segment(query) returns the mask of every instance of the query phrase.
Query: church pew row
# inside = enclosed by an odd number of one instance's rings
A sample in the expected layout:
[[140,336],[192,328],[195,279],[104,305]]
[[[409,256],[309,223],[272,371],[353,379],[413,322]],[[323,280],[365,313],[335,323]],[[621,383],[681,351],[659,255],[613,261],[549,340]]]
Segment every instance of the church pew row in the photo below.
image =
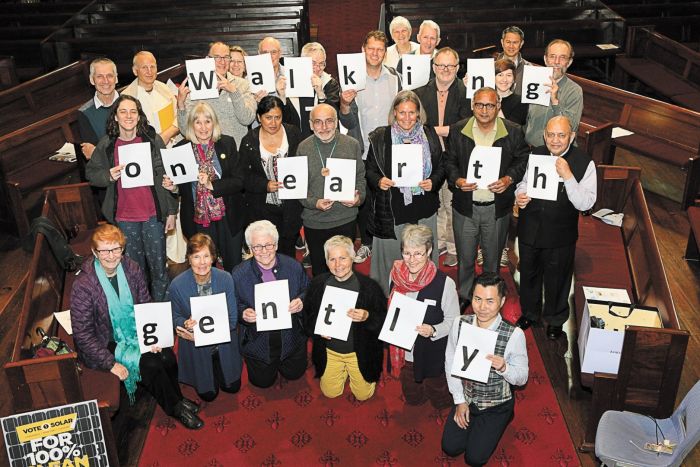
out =
[[583,88],[584,103],[583,114],[578,133],[610,123],[633,132],[633,134],[612,139],[609,144],[610,152],[603,161],[606,164],[614,164],[616,147],[674,166],[685,174],[685,180],[681,202],[681,207],[685,209],[692,204],[700,189],[700,113],[573,75],[568,75]]

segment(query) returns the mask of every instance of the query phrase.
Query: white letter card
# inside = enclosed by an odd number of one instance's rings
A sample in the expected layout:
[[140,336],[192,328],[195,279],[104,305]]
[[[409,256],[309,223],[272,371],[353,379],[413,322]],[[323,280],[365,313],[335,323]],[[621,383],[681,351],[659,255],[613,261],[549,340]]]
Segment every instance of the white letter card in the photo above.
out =
[[392,168],[391,179],[396,183],[395,187],[416,187],[423,179],[423,158],[422,145],[418,144],[397,144],[392,146]]
[[289,295],[288,279],[255,284],[254,293],[255,299],[256,327],[257,331],[267,331],[287,329],[292,329],[291,313],[289,311],[290,300]]
[[213,294],[215,295],[192,297],[190,299],[192,317],[197,323],[194,327],[194,341],[196,347],[216,344],[230,342],[230,328],[229,313],[225,293]]
[[134,316],[141,355],[142,354],[150,351],[152,346],[156,346],[162,349],[174,346],[174,339],[172,313],[170,302],[150,302],[152,303],[134,304]]
[[389,308],[378,339],[411,351],[415,343],[418,333],[415,328],[422,324],[427,309],[428,303],[413,299],[397,292],[394,292]]
[[477,326],[464,322],[460,322],[461,329],[458,341],[455,350],[451,371],[451,375],[484,383],[488,381],[488,377],[490,372],[492,362],[485,358],[488,354],[494,355],[498,333],[494,331],[480,328]]
[[323,295],[315,326],[314,334],[334,338],[340,340],[347,341],[348,336],[352,322],[351,318],[346,313],[355,306],[359,292],[352,291],[331,286],[326,286]]
[[120,179],[123,188],[133,188],[145,186],[153,186],[154,182],[150,143],[147,142],[124,145],[119,147],[119,164],[124,166],[122,170]]

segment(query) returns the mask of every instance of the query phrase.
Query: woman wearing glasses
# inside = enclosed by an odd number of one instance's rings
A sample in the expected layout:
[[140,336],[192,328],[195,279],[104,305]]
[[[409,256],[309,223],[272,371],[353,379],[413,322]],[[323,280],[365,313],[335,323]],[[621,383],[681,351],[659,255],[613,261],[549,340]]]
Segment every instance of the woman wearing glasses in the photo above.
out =
[[390,303],[394,294],[398,293],[428,304],[422,324],[416,327],[418,336],[412,351],[407,351],[395,346],[390,346],[390,357],[391,373],[400,379],[405,400],[408,405],[420,405],[427,401],[437,409],[446,408],[452,406],[452,399],[446,382],[444,358],[449,332],[454,319],[459,315],[459,301],[454,280],[438,269],[435,262],[429,260],[434,246],[433,232],[425,225],[408,225],[403,230],[401,237],[401,248],[402,260],[395,261],[390,273],[391,283]]
[[[400,91],[394,100],[389,118],[390,126],[376,128],[369,136],[370,147],[366,162],[366,175],[368,187],[374,191],[374,213],[369,219],[368,231],[374,236],[370,276],[379,282],[387,296],[389,292],[389,284],[387,280],[395,260],[401,259],[400,241],[401,233],[407,224],[426,224],[433,232],[437,232],[437,212],[440,203],[438,194],[444,179],[444,170],[442,164],[442,150],[438,136],[433,127],[424,125],[426,118],[419,99],[413,91]],[[393,155],[397,146],[405,144],[420,146],[421,179],[416,186],[398,187],[394,178],[397,178],[396,168],[392,168]],[[431,251],[432,260],[437,263],[438,259],[438,251]]]
[[79,359],[88,368],[112,372],[124,385],[131,404],[135,401],[137,385],[141,385],[155,398],[166,414],[177,419],[188,429],[197,429],[203,426],[202,420],[196,415],[199,409],[197,405],[183,397],[178,382],[178,365],[172,349],[153,346],[150,352],[141,354],[138,342],[134,311],[134,305],[151,301],[143,273],[136,262],[122,254],[127,240],[122,231],[114,225],[104,224],[95,229],[90,241],[94,259],[85,261],[71,291],[70,309],[73,337]]
[[[240,355],[236,325],[238,314],[233,280],[228,272],[212,267],[216,257],[216,248],[211,237],[202,233],[197,233],[190,238],[187,245],[187,259],[191,267],[177,276],[172,282],[168,291],[172,309],[173,321],[179,339],[178,346],[179,381],[195,388],[200,399],[209,402],[216,398],[220,390],[227,393],[236,393],[240,389],[242,364]],[[208,296],[217,294],[225,294],[229,318],[230,341],[214,345],[195,346],[193,331],[198,322],[192,318],[190,298]]]
[[230,62],[229,65],[229,72],[234,76],[241,78],[246,78],[247,74],[246,66],[244,57],[248,55],[246,51],[241,47],[237,45],[233,45],[229,47]]
[[[249,382],[254,386],[266,388],[274,384],[279,374],[287,380],[296,380],[304,374],[307,366],[307,339],[303,330],[302,312],[304,296],[309,283],[309,279],[300,263],[288,256],[277,254],[279,235],[274,225],[265,219],[251,223],[245,230],[245,240],[254,256],[238,265],[232,273],[236,288],[239,320],[242,325],[240,333],[241,347],[246,364]],[[258,316],[255,310],[255,285],[278,280],[286,280],[288,284],[290,304],[288,309],[278,311],[291,313],[292,328],[272,331],[258,331],[256,325]]]

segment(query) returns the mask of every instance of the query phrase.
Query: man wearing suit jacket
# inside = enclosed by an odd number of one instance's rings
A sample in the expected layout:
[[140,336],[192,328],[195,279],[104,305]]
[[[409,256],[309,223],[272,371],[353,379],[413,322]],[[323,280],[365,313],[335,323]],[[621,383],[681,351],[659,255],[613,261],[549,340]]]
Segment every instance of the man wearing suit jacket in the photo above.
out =
[[[415,90],[424,108],[427,120],[425,123],[434,127],[439,136],[443,151],[445,151],[445,144],[451,125],[472,115],[470,104],[466,96],[466,90],[462,81],[455,78],[459,67],[459,57],[457,52],[451,48],[446,47],[439,50],[434,58],[432,67],[435,75],[426,85]],[[438,211],[438,247],[441,253],[447,253],[443,263],[448,266],[455,266],[458,262],[452,225],[452,213],[451,209],[452,195],[445,182],[440,191],[440,207]]]

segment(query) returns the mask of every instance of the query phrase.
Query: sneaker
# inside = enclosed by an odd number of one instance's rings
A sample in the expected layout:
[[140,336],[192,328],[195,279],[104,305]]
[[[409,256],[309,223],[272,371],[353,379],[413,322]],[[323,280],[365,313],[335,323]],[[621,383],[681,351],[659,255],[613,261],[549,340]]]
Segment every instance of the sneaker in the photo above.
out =
[[453,267],[457,265],[458,263],[458,259],[457,255],[447,253],[444,258],[443,265],[449,267]]
[[476,261],[479,266],[482,266],[484,262],[483,253],[481,248],[479,248],[477,253],[477,257]]
[[300,235],[297,239],[296,243],[295,244],[295,248],[298,250],[302,250],[306,248],[306,244],[304,238]]
[[302,264],[304,268],[311,268],[312,266],[310,259],[310,255],[308,251],[308,250],[303,254]]
[[508,254],[509,248],[507,247],[502,250],[502,252],[500,262],[500,267],[505,267],[509,265],[510,263],[508,256]]
[[366,261],[371,255],[372,251],[371,252],[371,247],[366,245],[361,245],[361,246],[357,251],[354,259],[354,263],[362,263]]

